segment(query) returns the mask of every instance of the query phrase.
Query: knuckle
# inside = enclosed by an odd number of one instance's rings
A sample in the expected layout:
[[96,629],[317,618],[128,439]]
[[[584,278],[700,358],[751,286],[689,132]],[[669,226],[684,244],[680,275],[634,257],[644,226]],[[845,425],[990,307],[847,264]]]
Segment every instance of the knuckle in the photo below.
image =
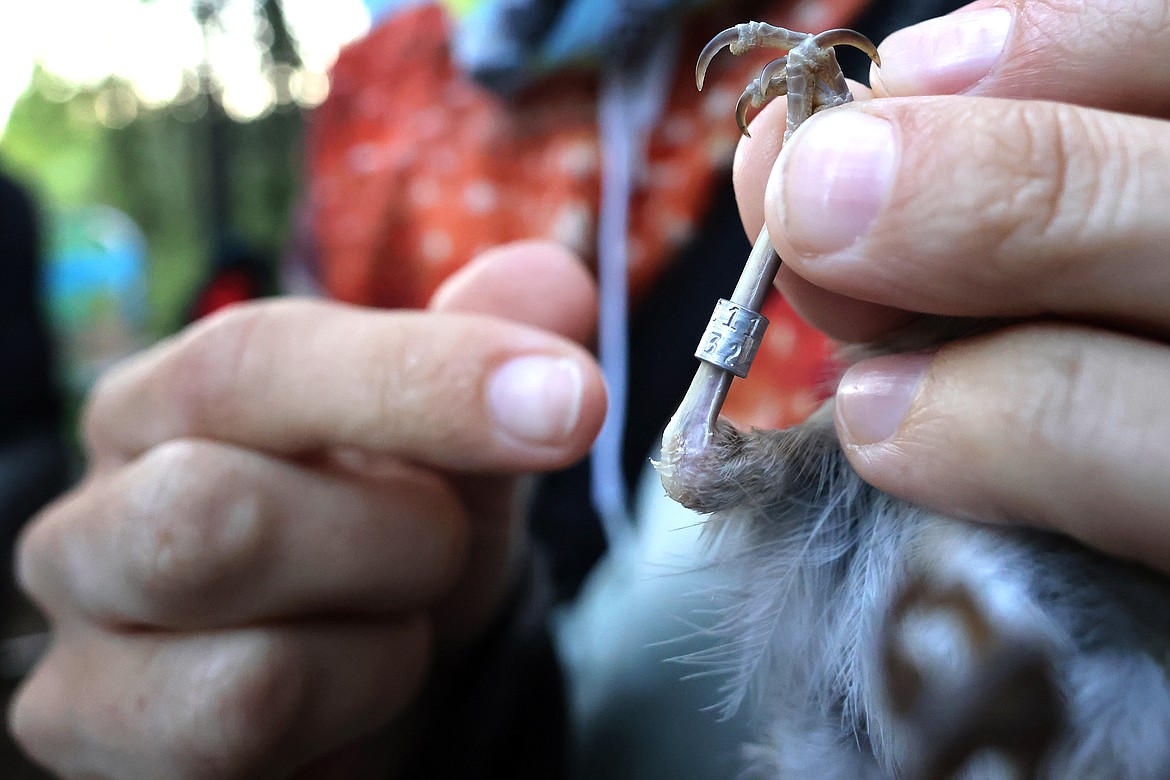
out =
[[7,724],[9,732],[17,743],[31,756],[42,764],[52,766],[53,751],[46,749],[49,744],[60,743],[57,733],[59,729],[57,719],[50,717],[47,709],[44,705],[46,699],[41,690],[47,671],[43,663],[34,674],[12,698],[7,711]]
[[13,560],[15,584],[21,592],[43,606],[41,597],[46,589],[43,579],[40,575],[41,563],[52,555],[53,542],[45,516],[41,515],[33,519],[20,532],[15,545]]
[[78,678],[68,666],[64,652],[54,645],[38,663],[9,700],[6,715],[8,732],[12,738],[37,764],[65,777],[85,776],[85,770],[93,755],[91,740],[98,729],[79,716],[79,702],[86,701],[93,692],[89,678]]
[[1071,105],[1047,103],[1013,106],[1009,123],[1014,129],[1009,149],[997,144],[998,168],[1004,172],[1004,185],[993,194],[997,201],[987,204],[999,229],[987,271],[999,277],[1044,283],[1036,289],[1047,289],[1083,277],[1084,253],[1104,249],[1102,241],[1110,232],[1110,227],[1118,223],[1129,181],[1134,181],[1134,164],[1124,139],[1110,138],[1098,115]]
[[134,591],[142,594],[147,620],[190,610],[213,590],[226,590],[237,586],[238,580],[263,554],[265,536],[263,500],[259,491],[248,479],[240,479],[225,462],[223,450],[209,443],[182,439],[169,441],[150,450],[139,463],[124,492],[125,510],[117,525],[123,535],[124,575]]
[[1102,442],[1104,416],[1085,414],[1087,409],[1095,408],[1112,390],[1108,385],[1114,373],[1111,367],[1102,364],[1102,356],[1092,338],[1068,338],[1068,331],[1049,326],[1032,326],[1017,329],[1009,337],[1030,342],[1030,347],[1026,351],[1031,366],[1033,391],[1023,398],[1016,408],[1011,425],[1022,433],[1023,444],[1032,452],[1062,457],[1068,453],[1090,451]]
[[1102,155],[1097,153],[1099,147],[1098,130],[1083,111],[1067,105],[1048,105],[1031,123],[1037,127],[1031,134],[1036,139],[1034,156],[1044,159],[1042,170],[1048,181],[1038,186],[1036,237],[1047,244],[1055,240],[1076,238],[1092,225],[1095,205],[1104,203],[1108,188],[1103,186],[1104,178],[1111,178],[1108,171],[1118,159],[1115,154]]
[[116,402],[121,396],[125,385],[124,378],[128,372],[128,368],[135,360],[131,359],[101,374],[96,380],[80,413],[79,428],[81,440],[88,445],[91,451],[98,451],[110,437],[110,420],[109,409],[116,407]]
[[29,592],[28,573],[35,569],[37,562],[49,555],[54,543],[54,537],[51,520],[56,504],[48,507],[29,520],[27,524],[19,531],[14,544],[14,567],[17,583],[25,592]]
[[[399,319],[403,326],[380,334],[386,341],[376,347],[377,355],[395,355],[395,360],[380,359],[368,361],[372,374],[369,385],[373,390],[374,403],[367,406],[372,417],[367,424],[393,430],[405,438],[425,439],[432,446],[443,449],[467,446],[469,426],[481,378],[468,364],[477,335],[467,331],[468,324],[448,317],[448,326],[464,329],[463,338],[443,339],[440,349],[467,349],[467,355],[449,354],[447,359],[436,359],[436,342],[425,335],[433,320],[432,315],[415,315]],[[435,396],[441,390],[442,398]]]
[[1066,135],[1060,132],[1047,113],[1040,113],[1029,106],[1015,109],[1009,123],[1014,129],[1011,139],[998,139],[990,151],[997,159],[997,167],[1003,174],[1003,185],[994,192],[987,206],[992,212],[992,224],[998,225],[998,246],[991,256],[1001,263],[993,272],[1000,275],[1008,270],[1028,270],[1019,268],[1005,269],[1004,264],[1014,264],[1017,258],[1029,252],[1043,236],[1050,234],[1061,215],[1066,161]]
[[95,492],[101,489],[92,477],[73,490],[57,499],[32,518],[20,529],[14,542],[13,557],[13,583],[46,614],[53,615],[63,609],[68,600],[68,595],[61,587],[61,572],[63,563],[69,559],[63,549],[68,539],[76,536],[78,517]]
[[1048,59],[1055,56],[1075,57],[1082,54],[1078,49],[1080,41],[1093,39],[1100,40],[1103,33],[1112,27],[1109,17],[1091,5],[1077,0],[1014,0],[1017,29],[1016,36],[1020,42],[1013,54],[1027,72],[1040,69],[1043,64],[1040,57]]
[[1124,0],[1108,3],[1085,3],[1080,0],[1013,0],[1019,27],[1016,36],[1019,42],[1010,53],[1016,64],[1015,70],[1025,78],[1038,81],[1044,78],[1052,61],[1059,58],[1076,61],[1084,58],[1084,42],[1092,39],[1100,50],[1126,50],[1148,46],[1151,39],[1163,38],[1170,30],[1170,6],[1163,2],[1146,2],[1142,0]]
[[238,398],[242,372],[259,353],[254,347],[258,333],[262,332],[272,315],[273,305],[263,302],[233,306],[215,313],[198,323],[177,345],[164,378],[165,389],[182,421],[184,431],[213,429],[214,420],[230,417]]
[[99,377],[90,393],[81,414],[80,427],[82,439],[96,455],[102,453],[107,443],[120,440],[127,421],[127,394],[142,390],[144,380],[149,382],[151,392],[165,398],[167,410],[178,418],[173,421],[183,433],[218,414],[223,404],[233,400],[237,371],[247,358],[252,334],[265,318],[268,307],[263,304],[242,304],[210,315],[182,333],[124,361]]
[[186,778],[250,777],[279,760],[278,753],[289,745],[291,735],[305,706],[307,678],[303,656],[294,640],[276,632],[260,630],[226,637],[202,659],[202,665],[192,671],[198,690],[196,703],[178,713],[172,724],[171,739],[167,740],[170,763],[175,767],[174,775]]
[[1058,214],[1059,199],[1067,154],[1066,143],[1068,139],[1046,113],[1035,112],[1030,107],[1016,112],[1016,151],[1009,163],[1016,174],[1008,193],[1010,199],[1004,215],[1017,218],[1008,224],[1015,228],[1011,235],[1030,240],[1034,235],[1046,233]]

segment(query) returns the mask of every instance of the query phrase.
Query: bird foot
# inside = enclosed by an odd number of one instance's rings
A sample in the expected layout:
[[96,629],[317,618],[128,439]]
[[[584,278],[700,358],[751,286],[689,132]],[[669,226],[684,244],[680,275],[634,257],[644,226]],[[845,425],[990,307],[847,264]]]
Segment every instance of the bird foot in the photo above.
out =
[[837,29],[815,34],[797,32],[759,22],[747,22],[727,29],[715,36],[704,48],[696,64],[696,85],[702,89],[708,67],[718,52],[725,47],[734,55],[741,55],[760,48],[786,49],[789,54],[768,63],[757,78],[747,86],[736,105],[736,119],[742,133],[748,137],[746,117],[748,107],[759,108],[773,98],[788,95],[790,99],[788,135],[805,119],[820,110],[847,103],[851,98],[833,51],[834,46],[847,45],[863,50],[880,68],[880,58],[873,43],[863,35],[853,30]]

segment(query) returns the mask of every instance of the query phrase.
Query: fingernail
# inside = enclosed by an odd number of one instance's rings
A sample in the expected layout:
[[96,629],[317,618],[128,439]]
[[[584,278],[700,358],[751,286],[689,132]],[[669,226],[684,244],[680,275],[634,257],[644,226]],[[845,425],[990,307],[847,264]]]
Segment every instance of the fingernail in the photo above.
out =
[[787,241],[799,250],[815,254],[829,253],[851,246],[863,235],[876,216],[893,181],[896,149],[893,128],[887,120],[854,110],[838,110],[814,118],[816,124],[793,136],[792,142],[783,151],[779,163],[773,170],[769,188],[768,203],[775,202],[772,192],[782,193],[779,204]]
[[882,357],[864,361],[850,368],[843,377],[839,385],[836,398],[837,414],[848,444],[867,445],[885,441],[894,435],[908,412],[924,373],[934,355],[913,354]]
[[1012,17],[1008,9],[996,7],[955,13],[922,22],[893,34],[883,42],[881,48],[883,85],[894,94],[954,94],[970,88],[986,77],[1001,55],[1007,39]]
[[501,430],[520,440],[537,444],[557,444],[574,429],[579,419],[583,390],[583,377],[580,369],[573,360],[540,356],[527,356],[514,359],[498,368],[489,381],[487,396],[490,413]]

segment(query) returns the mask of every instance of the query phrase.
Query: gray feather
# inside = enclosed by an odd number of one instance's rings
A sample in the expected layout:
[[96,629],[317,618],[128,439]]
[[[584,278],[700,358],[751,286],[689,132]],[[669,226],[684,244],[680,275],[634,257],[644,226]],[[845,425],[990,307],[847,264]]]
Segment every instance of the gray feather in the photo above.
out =
[[[973,595],[999,643],[1038,648],[1048,664],[1065,713],[1064,728],[1038,768],[1041,778],[1170,778],[1170,589],[1164,579],[1134,565],[1109,559],[1062,537],[1033,530],[979,525],[939,515],[884,494],[860,480],[841,452],[827,407],[803,425],[788,430],[743,433],[725,425],[718,430],[714,462],[719,467],[698,490],[694,508],[711,515],[709,531],[729,576],[721,631],[727,643],[689,660],[725,672],[725,712],[732,712],[748,700],[760,718],[760,740],[748,750],[757,776],[791,778],[915,776],[931,746],[922,744],[922,729],[894,712],[882,660],[886,623],[893,600],[913,579],[959,584]],[[1015,778],[1007,764],[991,755],[969,762],[959,777]],[[938,643],[927,631],[917,641]]]

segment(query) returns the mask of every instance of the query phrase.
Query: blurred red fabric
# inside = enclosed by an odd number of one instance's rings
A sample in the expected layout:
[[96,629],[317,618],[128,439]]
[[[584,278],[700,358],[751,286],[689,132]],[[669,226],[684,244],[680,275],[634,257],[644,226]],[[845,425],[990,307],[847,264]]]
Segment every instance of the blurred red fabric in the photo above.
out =
[[[447,47],[452,27],[440,8],[426,5],[399,12],[342,52],[331,76],[331,95],[312,117],[309,148],[310,202],[324,287],[339,300],[380,307],[421,307],[446,277],[488,247],[521,239],[541,238],[559,241],[593,264],[599,197],[599,147],[596,120],[596,79],[585,73],[555,75],[507,102],[461,75]],[[630,298],[636,302],[701,224],[716,185],[730,165],[739,136],[732,113],[739,94],[772,54],[758,51],[749,56],[718,59],[701,94],[696,91],[690,61],[681,63],[648,149],[648,163],[630,205]],[[803,420],[827,393],[832,346],[824,336],[799,320],[778,296],[771,297],[763,312],[772,321],[749,381],[736,382],[723,412],[740,426],[778,427]],[[761,18],[793,29],[820,30],[844,25],[855,15],[865,0],[825,0],[821,2],[783,3]],[[726,19],[693,24],[695,35],[683,50],[697,52]],[[712,304],[728,291],[712,291]]]

